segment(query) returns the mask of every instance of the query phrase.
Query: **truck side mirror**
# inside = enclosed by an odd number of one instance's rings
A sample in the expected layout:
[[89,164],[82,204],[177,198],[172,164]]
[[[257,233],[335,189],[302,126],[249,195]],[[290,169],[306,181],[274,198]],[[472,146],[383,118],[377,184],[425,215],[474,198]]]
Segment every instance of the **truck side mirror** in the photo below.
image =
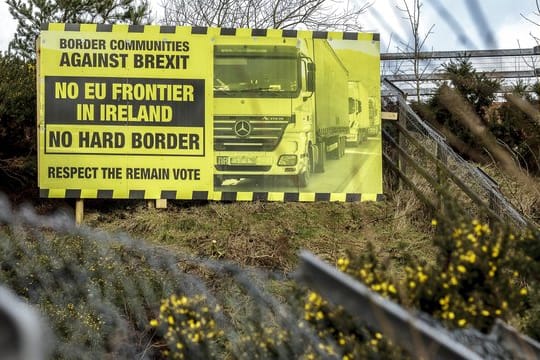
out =
[[315,64],[311,62],[309,62],[308,64],[307,62],[307,67],[306,86],[306,90],[310,92],[314,92],[315,90]]

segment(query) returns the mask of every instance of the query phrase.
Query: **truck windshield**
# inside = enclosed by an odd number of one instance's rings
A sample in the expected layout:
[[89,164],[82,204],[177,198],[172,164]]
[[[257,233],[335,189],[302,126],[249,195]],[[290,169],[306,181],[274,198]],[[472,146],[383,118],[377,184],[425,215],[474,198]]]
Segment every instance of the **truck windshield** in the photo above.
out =
[[294,97],[298,92],[298,60],[294,57],[274,57],[252,56],[237,56],[232,56],[216,57],[214,63],[214,95],[217,97]]

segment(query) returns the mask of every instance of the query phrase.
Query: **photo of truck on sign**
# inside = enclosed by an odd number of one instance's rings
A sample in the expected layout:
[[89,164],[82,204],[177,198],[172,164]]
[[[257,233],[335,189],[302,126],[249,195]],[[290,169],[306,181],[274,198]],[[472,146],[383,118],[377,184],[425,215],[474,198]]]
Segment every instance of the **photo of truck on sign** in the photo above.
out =
[[[354,67],[362,67],[362,71],[349,71],[343,58],[359,53],[354,46],[347,48],[347,44],[353,44],[359,41],[306,37],[287,37],[243,38],[224,36],[217,38],[214,48],[214,113],[215,189],[223,191],[269,191],[362,192],[358,178],[361,158],[345,147],[352,137],[357,145],[367,141],[370,134],[378,136],[379,130],[370,128],[380,126],[380,121],[374,121],[376,101],[380,101],[378,84],[368,83],[379,79],[372,74],[359,79],[351,74],[378,72],[378,46],[371,36],[364,41],[374,54],[357,56]],[[380,192],[377,184],[382,182],[374,175],[376,171],[371,173],[374,185],[368,192]],[[371,150],[375,154],[380,148],[380,138],[372,143]],[[331,46],[338,43],[339,52]],[[369,59],[362,64],[362,58]]]

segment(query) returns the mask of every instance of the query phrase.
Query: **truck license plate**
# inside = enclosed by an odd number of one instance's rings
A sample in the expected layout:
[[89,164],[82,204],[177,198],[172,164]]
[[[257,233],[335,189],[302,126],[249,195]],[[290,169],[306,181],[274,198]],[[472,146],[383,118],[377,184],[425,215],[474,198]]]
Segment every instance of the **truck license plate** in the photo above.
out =
[[217,159],[217,164],[220,165],[228,165],[228,163],[229,157],[227,156],[218,156]]
[[239,165],[252,165],[256,164],[256,158],[254,157],[231,157],[230,160],[231,166],[232,164]]

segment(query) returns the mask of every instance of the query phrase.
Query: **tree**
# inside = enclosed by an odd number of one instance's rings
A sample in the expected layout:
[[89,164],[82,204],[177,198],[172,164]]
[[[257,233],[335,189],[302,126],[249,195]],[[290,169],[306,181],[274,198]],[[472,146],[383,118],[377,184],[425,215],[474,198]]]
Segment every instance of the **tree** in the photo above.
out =
[[420,0],[413,0],[411,5],[409,0],[402,0],[403,6],[397,8],[405,14],[405,17],[409,24],[412,37],[412,43],[403,43],[404,51],[413,54],[412,62],[417,101],[420,102],[420,88],[422,79],[426,70],[429,69],[429,61],[421,70],[421,53],[424,49],[425,43],[432,31],[434,25],[431,25],[427,31],[423,35],[420,28],[421,22],[421,10],[423,5]]
[[16,33],[10,44],[10,49],[17,55],[27,59],[33,59],[35,55],[35,40],[40,30],[42,24],[52,22],[75,23],[124,23],[137,24],[148,22],[150,14],[148,0],[28,0],[7,0],[10,13],[18,22]]
[[[496,98],[496,94],[500,89],[500,80],[489,78],[486,74],[476,72],[469,57],[462,57],[451,61],[443,66],[449,77],[451,86],[472,106],[474,113],[479,115],[485,126],[488,126],[493,115],[492,106]],[[452,147],[468,159],[481,163],[486,163],[489,159],[484,149],[478,141],[444,102],[442,98],[442,89],[448,87],[446,83],[438,87],[435,95],[425,103],[416,104],[415,109],[438,130],[445,135]]]
[[32,156],[35,152],[36,139],[35,118],[36,111],[35,72],[33,62],[7,55],[0,55],[0,102],[0,190],[16,191],[20,186],[32,183],[35,178],[35,161],[32,160]]
[[35,79],[35,71],[33,63],[21,60],[8,55],[4,56],[0,55],[0,77],[2,80],[0,83],[0,157],[4,158],[22,154],[26,155],[35,150],[35,143],[33,133],[35,130],[35,110],[36,106]]
[[226,0],[163,0],[162,5],[164,9],[164,23],[171,25],[215,26],[220,27],[247,28],[294,28],[303,27],[316,30],[360,30],[359,17],[371,4],[367,3],[346,1],[320,0],[240,0],[236,1]]
[[[540,27],[540,22],[534,20],[529,17],[525,16],[524,14],[520,13],[520,14],[524,19],[533,24]],[[533,13],[535,16],[536,17],[540,17],[540,2],[539,0],[535,0],[536,7],[537,11]],[[537,44],[540,44],[540,38],[532,33],[529,33],[529,34],[534,40]]]

